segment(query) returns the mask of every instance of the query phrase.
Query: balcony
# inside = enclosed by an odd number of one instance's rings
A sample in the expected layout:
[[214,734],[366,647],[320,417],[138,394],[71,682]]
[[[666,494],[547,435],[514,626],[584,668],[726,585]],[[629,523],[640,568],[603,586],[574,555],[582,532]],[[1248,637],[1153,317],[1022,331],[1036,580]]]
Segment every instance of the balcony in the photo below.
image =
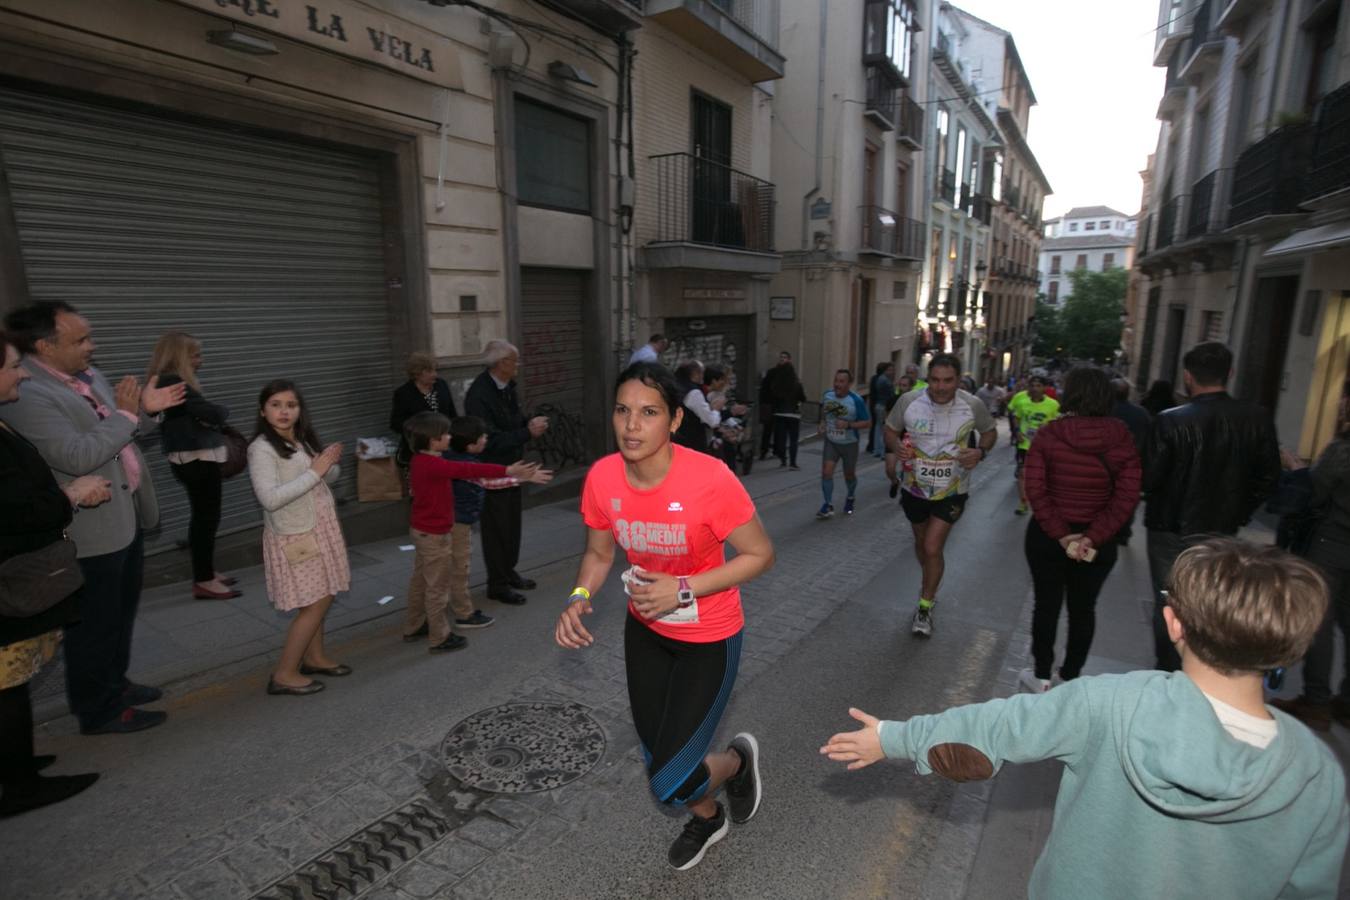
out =
[[898,114],[898,92],[894,85],[884,78],[876,67],[868,67],[866,78],[866,101],[864,109],[864,116],[875,124],[883,131],[894,130]]
[[972,186],[967,183],[961,183],[960,188],[957,206],[963,212],[968,215],[973,215],[974,197]]
[[1177,195],[1166,201],[1161,208],[1158,217],[1158,225],[1155,244],[1155,250],[1161,250],[1173,244],[1177,236],[1177,228],[1184,199],[1184,195]]
[[689,153],[674,153],[650,157],[655,186],[656,235],[644,248],[643,263],[650,268],[688,268],[770,274],[780,271],[780,258],[773,248],[775,201],[775,184]]
[[1003,190],[1004,203],[1011,209],[1016,212],[1021,205],[1021,198],[1019,189],[1005,182]]
[[1154,66],[1162,66],[1191,33],[1191,15],[1183,10],[1188,0],[1178,0],[1171,9],[1163,7],[1162,13],[1164,17],[1159,23],[1155,33]]
[[1312,153],[1314,131],[1310,125],[1292,125],[1274,130],[1260,141],[1246,148],[1238,157],[1233,174],[1232,196],[1228,212],[1228,224],[1230,228],[1266,220],[1274,216],[1289,216],[1299,214],[1298,203],[1303,199],[1308,181],[1307,170]]
[[1346,84],[1326,95],[1321,101],[1318,112],[1306,193],[1307,201],[1316,201],[1350,188],[1350,84]]
[[1192,33],[1182,46],[1182,56],[1185,61],[1178,75],[1182,81],[1199,87],[1206,77],[1212,77],[1217,74],[1225,45],[1225,38],[1213,25],[1215,0],[1203,0],[1192,16]]
[[943,170],[940,180],[939,189],[939,198],[950,205],[955,206],[956,202],[956,184],[955,173],[950,170]]
[[925,228],[924,223],[898,216],[891,211],[877,206],[864,206],[859,208],[861,223],[860,254],[881,256],[886,258],[921,259],[925,248]]
[[905,0],[897,5],[893,0],[867,0],[863,5],[863,61],[866,65],[874,67],[894,86],[909,87],[914,56],[915,35],[920,29],[912,2]]
[[555,0],[558,6],[574,13],[593,24],[602,30],[614,32],[626,32],[642,27],[642,0]]
[[1141,226],[1138,231],[1136,246],[1136,255],[1141,257],[1147,254],[1151,249],[1149,244],[1153,222],[1153,215],[1149,214],[1144,219]]
[[988,195],[982,194],[976,194],[973,199],[973,206],[971,214],[977,221],[987,226],[991,224],[992,220],[992,212],[994,203]]
[[1185,47],[1179,47],[1167,65],[1164,93],[1160,101],[1155,118],[1170,122],[1184,109],[1188,93],[1187,85],[1180,78],[1179,74],[1181,63],[1180,59]]
[[1192,186],[1184,236],[1187,241],[1206,239],[1212,242],[1216,239],[1223,241],[1229,240],[1221,236],[1226,227],[1227,211],[1226,195],[1232,173],[1232,169],[1216,169],[1199,180]]
[[731,68],[753,83],[783,78],[786,59],[777,51],[779,3],[774,0],[645,0],[646,14],[690,43]]
[[898,142],[907,146],[912,150],[921,150],[923,146],[924,110],[920,105],[905,95],[899,99],[899,119],[896,137]]
[[1220,0],[1218,8],[1219,12],[1215,20],[1215,28],[1225,34],[1239,36],[1239,32],[1244,22],[1255,12],[1269,5],[1272,0]]

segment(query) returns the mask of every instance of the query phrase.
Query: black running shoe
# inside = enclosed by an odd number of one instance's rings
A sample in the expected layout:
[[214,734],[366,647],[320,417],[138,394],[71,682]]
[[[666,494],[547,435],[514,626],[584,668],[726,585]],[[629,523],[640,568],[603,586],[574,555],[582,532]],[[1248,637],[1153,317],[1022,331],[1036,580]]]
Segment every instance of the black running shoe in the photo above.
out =
[[894,500],[897,497],[900,486],[899,480],[891,483],[889,490],[889,497]]
[[705,819],[693,814],[681,834],[671,846],[668,858],[670,865],[679,871],[687,870],[697,865],[703,859],[708,847],[722,839],[729,832],[729,821],[724,809],[719,802],[715,817]]
[[759,749],[755,737],[747,732],[735,735],[728,749],[739,755],[742,760],[741,771],[726,782],[726,791],[731,821],[739,825],[748,822],[756,813],[761,801],[762,791],[759,770]]

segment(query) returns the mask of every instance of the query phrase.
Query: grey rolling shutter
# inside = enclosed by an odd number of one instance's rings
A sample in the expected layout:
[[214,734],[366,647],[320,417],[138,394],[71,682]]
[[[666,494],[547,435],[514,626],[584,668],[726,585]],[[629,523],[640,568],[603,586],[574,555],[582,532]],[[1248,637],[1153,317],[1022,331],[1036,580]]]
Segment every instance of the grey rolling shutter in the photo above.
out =
[[[6,170],[28,284],[34,300],[63,300],[76,306],[93,324],[97,364],[112,381],[128,372],[144,378],[154,343],[162,332],[179,328],[202,339],[205,362],[199,375],[207,399],[230,406],[232,424],[251,437],[260,387],[273,378],[292,378],[302,389],[320,438],[347,444],[337,497],[354,497],[355,463],[350,451],[357,436],[386,433],[392,387],[390,317],[387,309],[378,158],[247,131],[0,87],[0,162]],[[153,436],[144,441],[161,501],[161,528],[150,547],[185,541],[189,506]],[[261,518],[246,473],[226,483],[222,532],[254,526]]]
[[521,274],[521,304],[523,324],[522,369],[523,395],[521,399],[523,411],[528,415],[548,404],[584,421],[584,368],[585,356],[582,319],[587,273],[570,270],[525,268]]

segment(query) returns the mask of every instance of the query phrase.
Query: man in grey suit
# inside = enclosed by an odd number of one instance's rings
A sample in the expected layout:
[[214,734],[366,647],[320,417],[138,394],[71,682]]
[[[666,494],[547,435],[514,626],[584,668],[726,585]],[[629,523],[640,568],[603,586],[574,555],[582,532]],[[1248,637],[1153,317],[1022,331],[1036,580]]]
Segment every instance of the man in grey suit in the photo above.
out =
[[114,389],[90,363],[95,348],[88,321],[65,303],[41,303],[13,311],[5,319],[6,334],[25,356],[23,365],[31,377],[18,401],[0,407],[0,418],[34,445],[60,480],[94,474],[111,482],[111,500],[91,509],[78,509],[68,533],[76,544],[85,583],[79,599],[80,622],[65,628],[66,687],[70,706],[84,734],[129,733],[162,724],[168,714],[136,708],[163,696],[157,688],[135,684],[127,678],[134,623],[141,589],[143,552],[142,529],[157,525],[158,509],[149,470],[134,441],[146,423],[141,414],[153,415],[184,401],[184,384],[159,389],[154,378],[143,389],[134,376],[125,376]]

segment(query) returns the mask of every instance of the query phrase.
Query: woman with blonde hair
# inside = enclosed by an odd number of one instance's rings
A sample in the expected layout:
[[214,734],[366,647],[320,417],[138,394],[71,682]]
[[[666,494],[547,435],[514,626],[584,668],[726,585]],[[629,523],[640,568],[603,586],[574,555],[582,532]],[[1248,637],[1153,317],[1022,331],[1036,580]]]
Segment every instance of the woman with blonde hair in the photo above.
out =
[[412,458],[412,454],[403,430],[408,419],[419,413],[428,411],[438,413],[453,420],[457,414],[448,383],[438,376],[434,358],[426,352],[415,352],[410,355],[406,368],[408,381],[398,387],[393,396],[390,424],[390,429],[399,436],[400,445],[396,461],[402,467],[407,468]]
[[149,375],[158,376],[161,387],[181,382],[187,386],[186,401],[180,405],[166,409],[161,429],[161,445],[174,477],[185,487],[191,509],[188,536],[193,568],[193,596],[198,599],[221,600],[239,597],[241,592],[233,588],[234,581],[215,571],[214,546],[222,509],[222,465],[228,456],[222,431],[230,412],[226,407],[206,401],[196,374],[202,363],[201,342],[191,335],[180,331],[171,331],[161,336],[154,348]]

